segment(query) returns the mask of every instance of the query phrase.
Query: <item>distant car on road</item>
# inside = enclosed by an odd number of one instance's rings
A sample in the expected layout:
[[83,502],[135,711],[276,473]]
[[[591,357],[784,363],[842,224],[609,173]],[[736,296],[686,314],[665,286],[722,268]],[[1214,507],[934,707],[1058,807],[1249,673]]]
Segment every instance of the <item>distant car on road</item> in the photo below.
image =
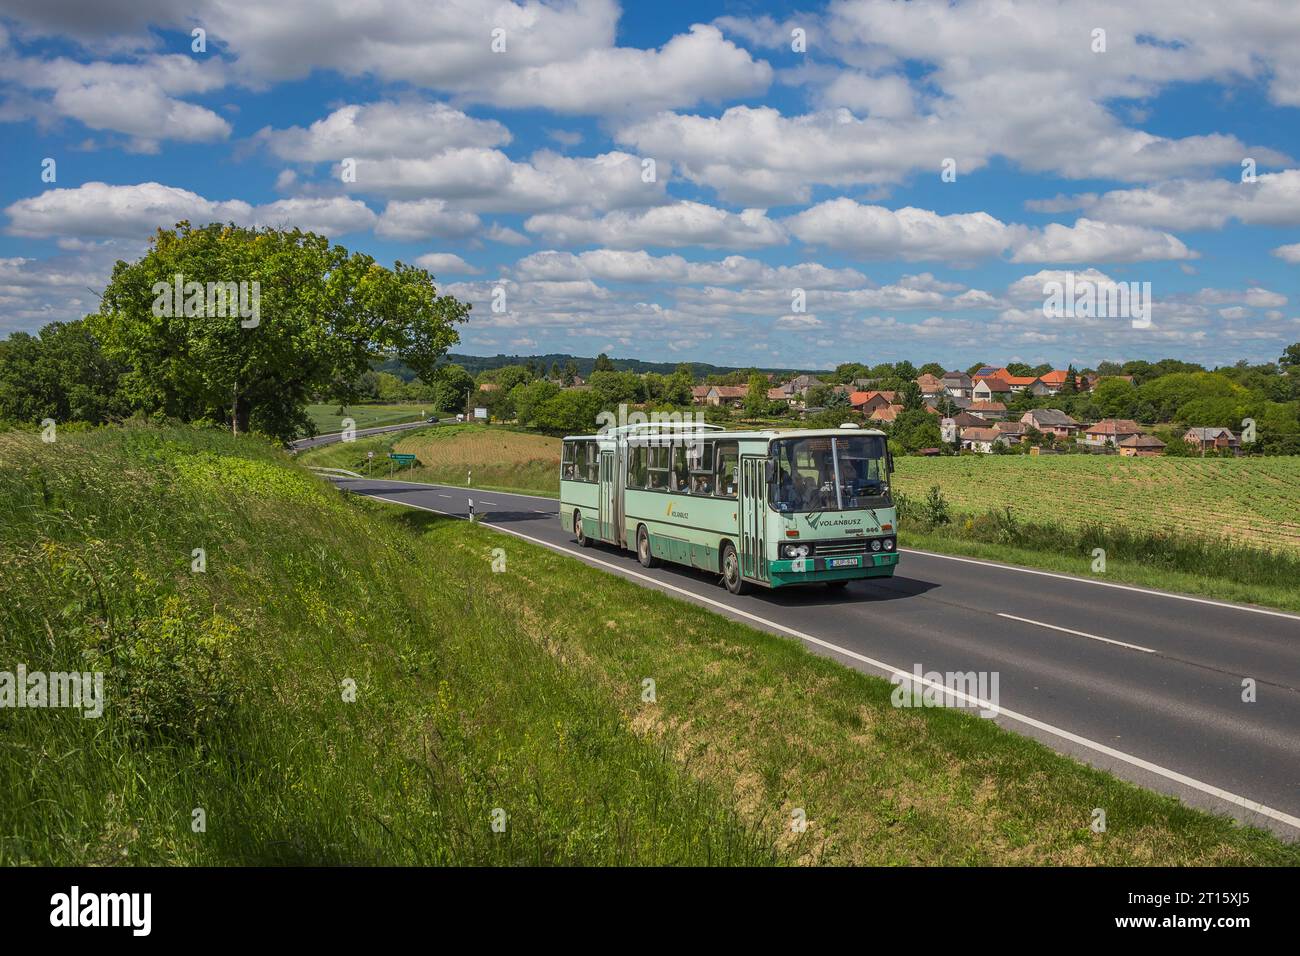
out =
[[466,420],[464,414],[456,414],[456,422],[462,422]]
[[432,416],[426,419],[426,423],[433,423],[435,424],[439,422],[439,418],[435,416]]

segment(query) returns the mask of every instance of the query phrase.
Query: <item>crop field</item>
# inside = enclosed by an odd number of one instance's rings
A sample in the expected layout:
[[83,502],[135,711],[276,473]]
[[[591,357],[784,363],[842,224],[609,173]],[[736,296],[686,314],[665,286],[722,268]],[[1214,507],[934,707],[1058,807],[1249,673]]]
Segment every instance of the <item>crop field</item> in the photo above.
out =
[[404,468],[397,477],[407,480],[465,486],[472,468],[472,486],[477,487],[557,497],[559,489],[560,439],[496,426],[466,425],[437,426],[405,432],[361,438],[354,442],[333,444],[304,452],[300,457],[304,464],[367,471],[367,452],[375,452],[375,474],[386,473],[388,452],[416,454],[418,467]]
[[337,433],[343,430],[342,420],[346,417],[352,418],[359,429],[421,420],[431,413],[428,405],[408,404],[385,405],[375,404],[354,405],[344,408],[341,415],[338,404],[315,404],[307,406],[306,410],[309,417],[315,425],[319,434]]
[[1229,538],[1258,547],[1300,553],[1300,457],[1220,459],[1178,458],[1132,459],[1110,456],[962,456],[958,458],[896,458],[895,488],[910,497],[923,497],[931,486],[938,485],[955,511],[976,514],[1007,507],[1024,520],[1055,521],[1072,528],[1096,522],[1152,531],[1175,531]]

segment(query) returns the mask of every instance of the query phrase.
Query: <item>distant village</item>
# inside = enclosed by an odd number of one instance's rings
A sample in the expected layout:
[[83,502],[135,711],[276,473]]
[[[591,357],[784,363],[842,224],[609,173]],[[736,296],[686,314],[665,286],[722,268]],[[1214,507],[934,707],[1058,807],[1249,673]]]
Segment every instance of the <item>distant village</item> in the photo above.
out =
[[1181,360],[1102,362],[1094,369],[1011,362],[1001,366],[979,363],[954,372],[933,361],[918,367],[906,361],[869,366],[849,360],[828,371],[697,368],[688,363],[654,368],[620,368],[603,353],[582,369],[571,356],[546,365],[533,358],[481,370],[474,376],[452,364],[445,368],[439,381],[445,400],[484,407],[492,419],[558,434],[585,434],[600,413],[624,407],[647,411],[696,409],[709,421],[731,427],[834,427],[849,422],[886,431],[897,454],[1091,454],[1129,457],[1275,455],[1300,455],[1300,345],[1289,346],[1277,361],[1253,364],[1243,361],[1210,369]]
[[[964,451],[988,454],[1030,442],[1029,453],[1051,452],[1068,443],[1083,451],[1132,457],[1163,455],[1168,444],[1130,419],[1107,418],[1092,422],[1079,422],[1058,408],[1033,408],[1017,416],[1008,414],[1008,404],[1017,394],[1040,398],[1055,396],[1068,389],[1075,394],[1090,392],[1104,377],[1112,377],[1132,383],[1132,376],[1101,376],[1095,373],[1077,374],[1069,370],[1053,370],[1040,375],[1015,375],[1006,368],[985,367],[970,374],[959,371],[920,375],[914,380],[923,409],[940,420],[953,445]],[[871,423],[889,427],[907,409],[898,390],[879,390],[872,379],[857,379],[845,384],[829,384],[807,373],[768,388],[767,399],[783,403],[806,418],[827,411],[827,407],[814,404],[812,399],[836,396]],[[1227,427],[1191,427],[1181,434],[1182,441],[1195,451],[1240,454],[1242,437]],[[691,389],[695,405],[743,407],[749,394],[749,386],[699,385]],[[938,446],[917,450],[921,454],[939,455],[946,449]]]

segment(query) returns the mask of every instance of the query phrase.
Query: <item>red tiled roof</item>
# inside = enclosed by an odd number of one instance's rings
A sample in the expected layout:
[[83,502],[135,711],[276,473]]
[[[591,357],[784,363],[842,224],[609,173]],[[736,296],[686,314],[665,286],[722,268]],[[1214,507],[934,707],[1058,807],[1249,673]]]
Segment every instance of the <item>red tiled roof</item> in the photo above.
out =
[[1131,420],[1105,419],[1098,422],[1086,430],[1086,434],[1106,435],[1129,434],[1138,434],[1141,430],[1137,423]]

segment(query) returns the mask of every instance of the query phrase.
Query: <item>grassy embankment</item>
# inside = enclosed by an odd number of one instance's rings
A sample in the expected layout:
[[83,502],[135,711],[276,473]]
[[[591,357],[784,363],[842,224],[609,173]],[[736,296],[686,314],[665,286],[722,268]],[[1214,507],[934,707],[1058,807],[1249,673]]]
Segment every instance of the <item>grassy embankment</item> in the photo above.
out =
[[[932,524],[918,506],[901,522],[903,546],[1009,563],[1228,600],[1300,610],[1300,458],[1230,459],[1127,459],[1114,456],[971,456],[931,459],[908,456],[896,459],[895,490],[914,505],[921,505],[931,487],[938,486],[950,507],[950,524]],[[388,451],[417,453],[422,466],[395,475],[407,480],[465,485],[467,466],[474,465],[474,486],[555,497],[558,492],[559,439],[493,426],[468,425],[365,439],[305,452],[304,463],[363,470],[366,450],[376,451],[376,474],[385,473]],[[1104,575],[1093,572],[1095,548],[1107,551]]]
[[[945,709],[900,710],[890,706],[891,685],[807,653],[798,643],[768,635],[482,527],[342,496],[265,446],[213,432],[102,430],[44,445],[34,435],[0,434],[0,660],[4,668],[105,670],[107,705],[100,720],[61,710],[0,710],[0,864],[119,863],[1006,863],[1299,864],[1300,848],[1113,779],[972,716]],[[1107,833],[1088,829],[1094,807],[1107,809]],[[192,572],[192,549],[206,548],[206,572]],[[805,810],[809,828],[797,834],[790,825],[795,809]],[[494,807],[507,813],[505,832],[491,830]],[[504,549],[505,573],[492,572],[494,548]],[[206,811],[206,832],[191,828],[195,808]],[[656,701],[642,700],[646,677],[656,681]]]

